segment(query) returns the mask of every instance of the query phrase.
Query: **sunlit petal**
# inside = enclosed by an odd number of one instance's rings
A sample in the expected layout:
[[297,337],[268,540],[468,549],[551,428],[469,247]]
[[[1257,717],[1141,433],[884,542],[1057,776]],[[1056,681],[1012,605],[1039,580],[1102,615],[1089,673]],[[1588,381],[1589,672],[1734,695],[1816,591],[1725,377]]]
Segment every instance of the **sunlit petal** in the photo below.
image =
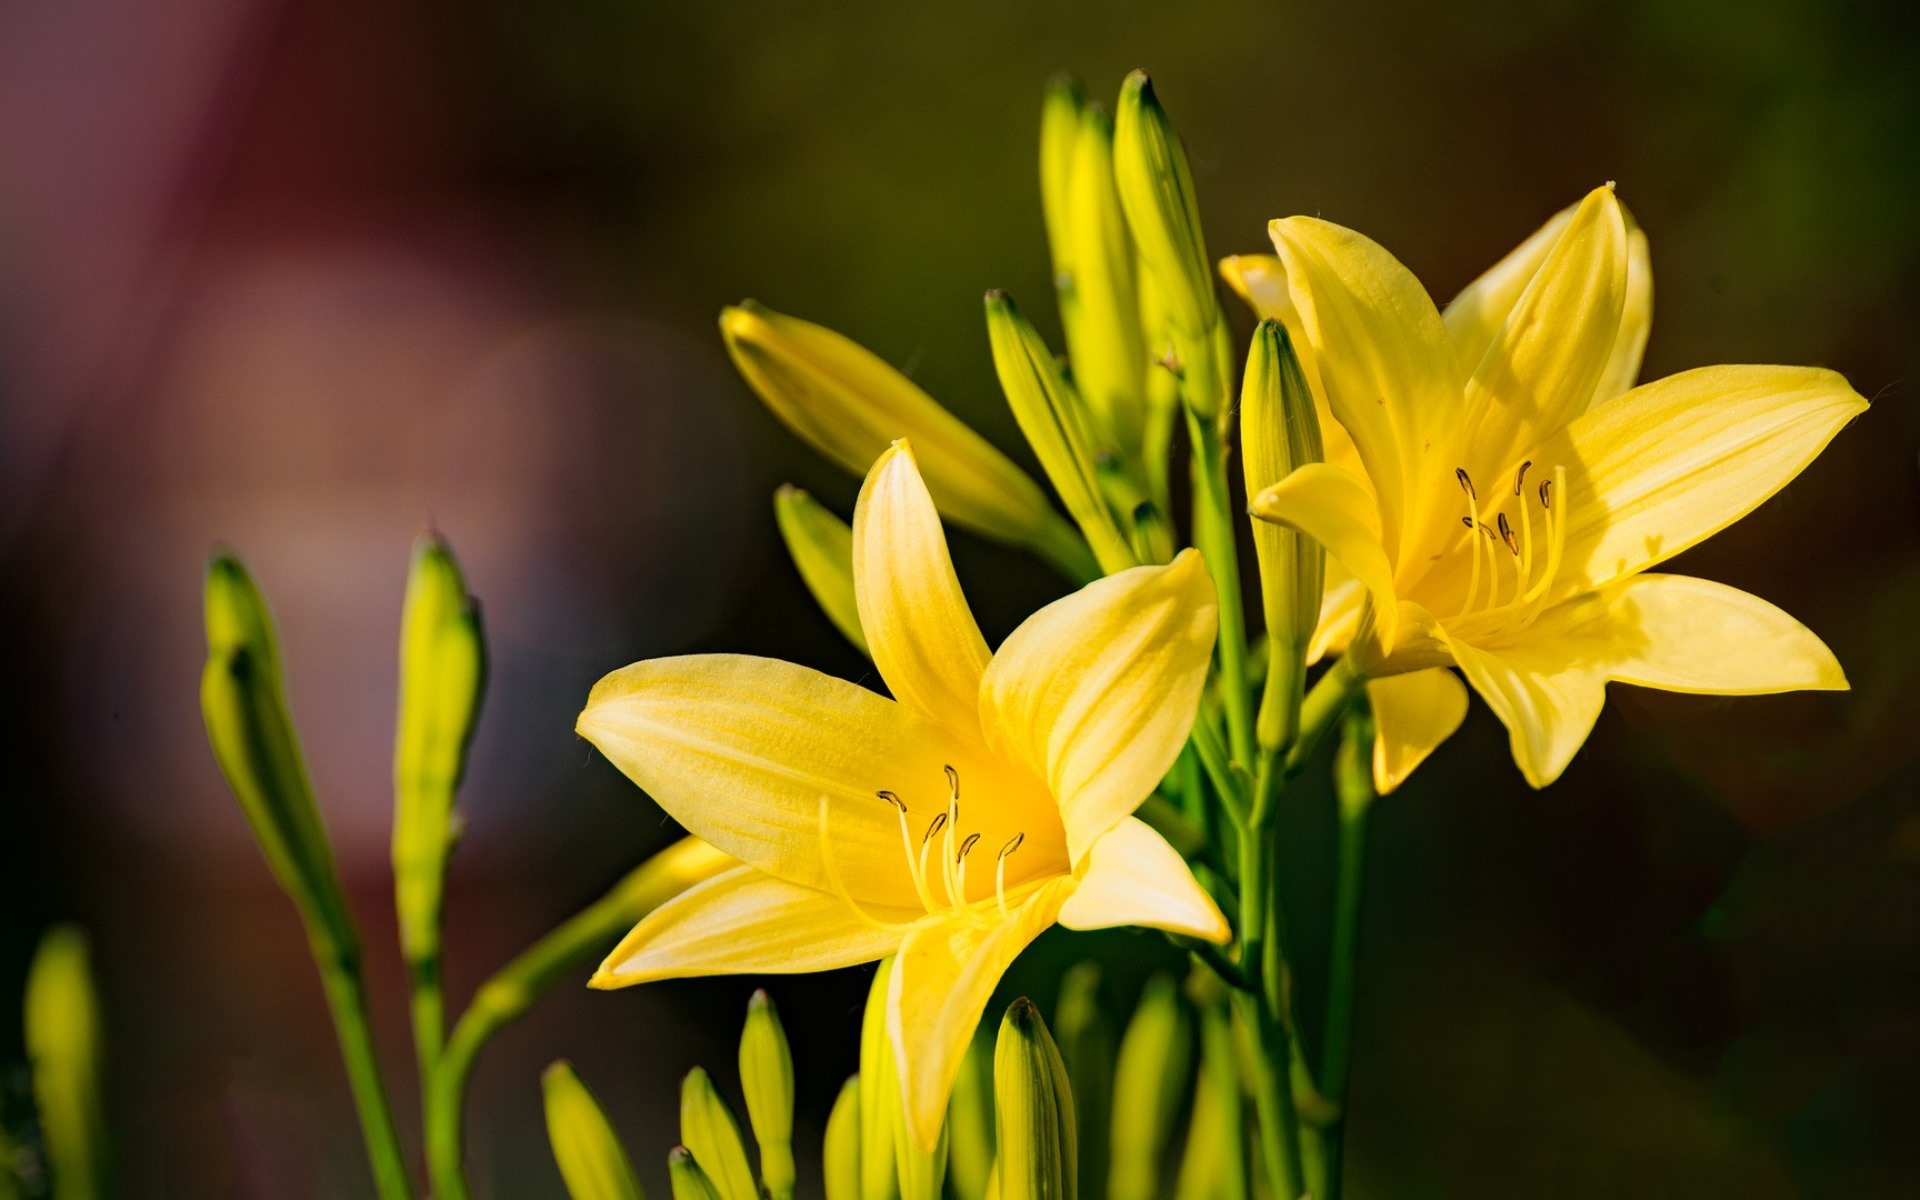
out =
[[1442,319],[1464,365],[1477,365],[1507,322],[1508,316],[1566,229],[1578,205],[1570,205],[1553,216],[1522,243],[1458,293],[1442,312]]
[[[639,923],[605,959],[589,984],[599,988],[621,987],[663,979],[721,974],[789,974],[836,969],[883,957],[898,947],[902,934],[874,928],[837,897],[785,881],[748,866],[738,866],[700,884],[661,906]],[[882,921],[905,922],[924,915],[920,910],[872,909],[868,915]]]
[[1508,729],[1512,754],[1528,783],[1540,789],[1559,777],[1587,738],[1603,706],[1606,678],[1604,655],[1609,648],[1603,610],[1591,614],[1561,618],[1533,639],[1492,649],[1478,648],[1457,638],[1447,638],[1454,657],[1468,681]]
[[1338,467],[1323,463],[1299,468],[1252,500],[1252,515],[1293,528],[1315,539],[1373,597],[1382,642],[1391,649],[1397,608],[1392,568],[1382,543],[1379,510],[1358,479]]
[[1826,645],[1800,622],[1764,600],[1723,584],[1680,575],[1646,574],[1624,582],[1611,602],[1616,654],[1608,670],[1614,680],[1672,691],[1719,694],[1758,694],[1797,690],[1841,690],[1848,686],[1843,670]]
[[1376,727],[1372,764],[1375,790],[1383,795],[1394,791],[1434,750],[1456,731],[1464,719],[1469,701],[1466,686],[1446,668],[1430,668],[1369,680],[1366,688]]
[[1607,364],[1594,391],[1593,400],[1595,404],[1611,399],[1632,388],[1637,382],[1651,328],[1653,301],[1653,282],[1649,241],[1646,234],[1633,221],[1623,205],[1622,213],[1627,223],[1627,270],[1625,299],[1618,332]]
[[861,490],[853,518],[853,573],[860,620],[874,663],[895,698],[954,731],[975,731],[980,677],[990,656],[956,578],[940,519],[906,442],[896,442],[876,461]]
[[1159,833],[1135,817],[1127,817],[1093,843],[1077,887],[1061,906],[1057,920],[1066,927],[1083,930],[1135,925],[1162,929],[1220,943],[1228,941],[1232,933],[1213,898],[1198,884],[1184,859]]
[[1070,857],[1076,864],[1093,841],[1138,807],[1171,767],[1191,728],[1215,638],[1217,612],[1212,582],[1197,551],[1186,550],[1164,567],[1136,567],[1102,579],[1034,614],[1008,637],[985,672],[981,694],[982,720],[988,743],[998,753],[1035,771],[1057,797]]

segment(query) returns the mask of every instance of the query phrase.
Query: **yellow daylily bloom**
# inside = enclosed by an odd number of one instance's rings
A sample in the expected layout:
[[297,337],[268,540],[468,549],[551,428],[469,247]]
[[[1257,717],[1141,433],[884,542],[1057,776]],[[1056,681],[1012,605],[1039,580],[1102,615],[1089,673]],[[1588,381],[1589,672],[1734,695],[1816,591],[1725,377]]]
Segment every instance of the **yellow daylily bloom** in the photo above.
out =
[[[1279,316],[1311,355],[1310,380],[1352,442],[1358,465],[1327,461],[1295,472],[1254,499],[1254,514],[1315,536],[1352,579],[1361,598],[1348,651],[1352,666],[1371,680],[1456,667],[1508,727],[1515,761],[1536,788],[1557,779],[1592,729],[1609,679],[1678,691],[1741,694],[1847,687],[1842,669],[1817,637],[1777,608],[1729,587],[1648,571],[1742,517],[1792,480],[1867,403],[1833,371],[1775,366],[1709,366],[1621,392],[1637,373],[1652,299],[1644,246],[1608,185],[1593,192],[1468,289],[1444,319],[1416,279],[1380,246],[1345,228],[1302,216],[1272,222],[1278,276],[1243,275],[1249,295],[1286,288]],[[1369,688],[1381,715],[1375,781],[1387,791],[1459,724],[1458,682],[1436,672],[1393,693]]]
[[593,689],[577,729],[684,826],[742,863],[659,908],[613,951],[592,982],[607,988],[687,975],[824,971],[897,954],[885,1010],[911,1133],[920,1146],[933,1147],[953,1080],[991,991],[1012,959],[1044,929],[1147,925],[1223,943],[1230,934],[1224,918],[1177,851],[1132,813],[1172,765],[1194,720],[1216,633],[1216,600],[1198,554],[1110,575],[1037,612],[990,654],[961,592],[932,498],[904,441],[882,455],[866,478],[853,519],[853,572],[861,627],[892,698],[784,661],[709,654],[642,662],[609,675]]

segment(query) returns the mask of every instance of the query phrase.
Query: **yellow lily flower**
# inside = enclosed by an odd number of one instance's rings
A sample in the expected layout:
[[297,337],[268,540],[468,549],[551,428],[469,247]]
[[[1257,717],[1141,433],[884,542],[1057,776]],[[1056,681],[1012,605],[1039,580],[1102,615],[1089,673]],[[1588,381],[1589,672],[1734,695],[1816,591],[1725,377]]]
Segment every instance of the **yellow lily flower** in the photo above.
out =
[[1038,611],[990,654],[961,592],[935,507],[906,442],[895,443],[868,472],[853,519],[853,570],[860,625],[891,698],[791,663],[743,656],[700,655],[641,662],[605,677],[592,691],[577,729],[684,826],[742,863],[657,909],[614,950],[591,982],[604,989],[687,975],[817,972],[896,955],[886,1009],[910,1132],[921,1147],[933,1147],[953,1080],[991,991],[1013,958],[1044,929],[1147,925],[1221,943],[1230,935],[1225,919],[1174,848],[1132,813],[1173,764],[1196,713],[1216,631],[1216,599],[1199,555],[1186,550],[1170,564],[1122,570]]
[[1352,442],[1353,461],[1335,459],[1294,472],[1255,498],[1254,513],[1317,538],[1351,578],[1362,599],[1351,625],[1349,664],[1368,680],[1381,736],[1375,750],[1375,781],[1387,791],[1459,725],[1466,695],[1445,667],[1456,667],[1508,727],[1514,760],[1536,788],[1558,778],[1591,730],[1610,680],[1691,693],[1744,694],[1847,687],[1843,671],[1819,638],[1775,606],[1724,585],[1649,570],[1749,513],[1796,476],[1867,403],[1836,373],[1810,368],[1723,365],[1690,371],[1633,389],[1652,305],[1645,246],[1609,187],[1598,188],[1479,280],[1442,316],[1416,279],[1381,247],[1350,230],[1305,216],[1273,221],[1277,276],[1248,283],[1286,291],[1276,314],[1310,355],[1309,381]]

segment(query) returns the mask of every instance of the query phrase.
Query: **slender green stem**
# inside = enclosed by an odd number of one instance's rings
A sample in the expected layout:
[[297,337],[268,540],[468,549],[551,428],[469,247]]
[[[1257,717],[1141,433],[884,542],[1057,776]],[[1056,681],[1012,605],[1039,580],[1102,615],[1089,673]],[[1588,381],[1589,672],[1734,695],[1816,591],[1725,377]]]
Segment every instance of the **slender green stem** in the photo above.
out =
[[1286,753],[1284,773],[1289,779],[1303,769],[1324,736],[1337,722],[1363,688],[1364,680],[1354,672],[1346,658],[1334,662],[1309,691],[1302,706],[1298,735]]
[[1284,1025],[1272,1016],[1262,998],[1247,992],[1234,992],[1235,1008],[1256,1045],[1252,1068],[1259,1140],[1269,1180],[1268,1194],[1277,1197],[1299,1197],[1306,1191],[1299,1145],[1299,1122],[1285,1068],[1290,1052],[1288,1035]]
[[[1350,1061],[1357,944],[1368,817],[1375,797],[1370,769],[1372,722],[1364,712],[1356,712],[1346,720],[1334,774],[1338,806],[1338,865],[1324,1042],[1320,1077],[1323,1093],[1344,1107]],[[1345,1127],[1344,1117],[1325,1134],[1326,1174],[1323,1192],[1327,1200],[1340,1200]]]
[[1237,824],[1245,825],[1247,800],[1241,786],[1232,769],[1227,748],[1207,714],[1204,710],[1196,720],[1190,736],[1190,744],[1229,817]]
[[1248,683],[1245,622],[1241,599],[1235,517],[1227,475],[1225,444],[1217,426],[1190,413],[1188,423],[1193,445],[1194,537],[1215,583],[1219,616],[1218,656],[1230,749],[1234,760],[1245,766],[1253,762],[1255,742],[1252,698]]
[[410,1013],[420,1080],[424,1089],[430,1080],[442,1051],[445,1033],[444,994],[441,963],[438,955],[409,964]]
[[380,1200],[411,1200],[412,1187],[387,1098],[372,1033],[357,940],[349,931],[332,928],[315,914],[303,913],[308,919],[310,944],[336,1031]]

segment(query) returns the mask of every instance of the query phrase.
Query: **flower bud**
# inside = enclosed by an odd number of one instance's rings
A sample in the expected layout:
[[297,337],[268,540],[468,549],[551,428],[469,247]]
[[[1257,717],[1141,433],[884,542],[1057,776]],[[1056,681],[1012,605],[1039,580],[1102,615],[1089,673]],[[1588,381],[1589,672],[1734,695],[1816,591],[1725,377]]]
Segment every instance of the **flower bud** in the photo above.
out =
[[562,1060],[551,1064],[541,1076],[547,1131],[556,1162],[571,1200],[642,1200],[643,1192],[627,1155],[597,1100],[568,1062]]
[[90,964],[88,937],[75,926],[61,925],[44,934],[30,966],[24,998],[25,1047],[39,1118],[45,1161],[54,1194],[64,1199],[93,1200],[108,1195],[111,1185],[101,1080],[103,1060],[101,1019]]
[[995,1151],[994,1104],[992,1081],[992,1048],[984,1038],[976,1037],[970,1044],[956,1077],[948,1108],[949,1150],[949,1168],[957,1196],[976,1197],[984,1194],[992,1169]]
[[[1308,647],[1319,619],[1325,554],[1317,542],[1289,528],[1258,519],[1252,523],[1267,633],[1268,662],[1256,733],[1261,746],[1273,752],[1290,746],[1297,731]],[[1322,444],[1313,396],[1286,329],[1278,320],[1266,319],[1256,329],[1245,373],[1241,401],[1241,437],[1247,496],[1257,496],[1301,466],[1323,460]]]
[[859,1076],[855,1075],[845,1082],[830,1112],[825,1131],[823,1155],[823,1171],[826,1200],[862,1200],[861,1165],[861,1088]]
[[209,651],[201,688],[202,713],[212,749],[277,880],[299,908],[344,946],[355,941],[341,897],[331,846],[313,797],[309,775],[287,706],[277,634],[263,595],[237,556],[221,551],[209,563],[205,589],[205,617]]
[[1122,1040],[1115,1070],[1111,1133],[1110,1200],[1149,1200],[1159,1194],[1162,1161],[1169,1134],[1188,1088],[1192,1055],[1190,1024],[1174,981],[1164,975],[1150,979]]
[[1043,103],[1040,144],[1040,175],[1044,222],[1056,272],[1063,273],[1067,268],[1064,253],[1069,246],[1070,188],[1080,122],[1088,100],[1080,81],[1070,75],[1060,74],[1049,82]]
[[864,655],[868,651],[858,614],[852,579],[851,528],[804,490],[788,484],[776,490],[774,505],[777,525],[792,559],[811,595],[835,627]]
[[790,1200],[797,1176],[792,1147],[794,1072],[787,1038],[770,998],[764,990],[757,990],[751,999],[739,1049],[739,1069],[750,1123],[759,1147],[762,1183],[770,1200]]
[[836,332],[747,302],[722,311],[722,335],[738,369],[776,417],[822,454],[861,477],[896,439],[910,438],[935,505],[950,520],[985,536],[1027,547],[1065,569],[1084,572],[1086,565],[1071,533],[1039,488],[1018,466],[882,359]]
[[1078,1142],[1073,1099],[1060,1055],[1033,1002],[1023,997],[1012,1003],[1001,1024],[995,1052],[995,1091],[999,1181],[1003,1195],[1021,1197],[1025,1200],[1074,1200],[1079,1195],[1077,1175]]
[[697,1161],[721,1200],[757,1200],[757,1192],[742,1136],[733,1114],[703,1068],[695,1067],[682,1082],[680,1118],[682,1144]]
[[896,1170],[894,1125],[901,1120],[902,1094],[885,1016],[886,1000],[895,959],[890,957],[879,960],[863,1015],[860,1046],[860,1101],[861,1200],[897,1200],[899,1193],[898,1174]]
[[1054,1027],[1058,1033],[1057,1044],[1067,1072],[1076,1114],[1080,1184],[1085,1196],[1106,1197],[1113,1070],[1113,1039],[1099,1002],[1100,968],[1096,962],[1085,961],[1066,971],[1061,980]]
[[1085,537],[1102,569],[1108,574],[1137,564],[1127,540],[1121,535],[1102,491],[1095,442],[1085,410],[1042,339],[1005,293],[996,289],[986,295],[987,322],[996,370],[1015,418],[1059,495]]
[[672,1149],[668,1156],[669,1179],[674,1200],[723,1200],[709,1177],[686,1147],[680,1146]]
[[430,533],[417,541],[403,609],[394,774],[396,807],[392,846],[397,916],[403,954],[414,971],[438,971],[442,904],[446,861],[458,834],[452,804],[463,773],[485,683],[486,652],[479,611],[448,544]]

